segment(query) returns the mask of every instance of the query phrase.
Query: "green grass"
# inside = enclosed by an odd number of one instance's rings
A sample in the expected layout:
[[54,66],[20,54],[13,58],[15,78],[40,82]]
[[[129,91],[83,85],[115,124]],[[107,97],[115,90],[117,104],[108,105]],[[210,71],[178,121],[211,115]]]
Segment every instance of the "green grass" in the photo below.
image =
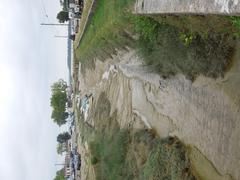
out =
[[128,130],[120,129],[120,128],[116,120],[116,112],[110,118],[110,103],[105,94],[106,93],[102,93],[99,98],[97,103],[96,108],[93,113],[94,118],[95,122],[95,134],[93,139],[89,142],[90,146],[91,153],[92,159],[92,164],[95,165],[96,179],[103,180],[109,179],[110,180],[117,180],[123,179],[129,173],[126,168],[125,164],[126,154],[129,139]]
[[95,121],[94,135],[88,141],[91,154],[91,163],[94,167],[96,179],[101,180],[131,180],[135,179],[146,180],[170,179],[174,180],[187,179],[194,179],[185,146],[176,138],[170,137],[162,139],[156,136],[153,131],[145,130],[120,129],[117,119],[117,111],[110,116],[110,104],[104,92],[102,93],[99,98],[95,108],[92,113]]
[[239,20],[237,17],[229,18],[222,16],[157,16],[139,16],[131,14],[130,10],[133,0],[129,1],[125,0],[102,0],[97,3],[96,9],[84,35],[79,47],[76,51],[77,58],[82,62],[82,73],[87,68],[95,68],[94,57],[104,61],[116,53],[116,49],[123,49],[127,46],[137,49],[138,53],[143,59],[150,70],[158,73],[164,77],[168,77],[180,73],[193,80],[200,74],[210,77],[215,78],[222,76],[229,69],[234,51],[236,34],[240,32],[239,28]]
[[[206,29],[205,33],[201,28],[197,28],[196,24],[193,29],[193,23],[197,24],[202,22],[198,19],[203,17],[178,17],[174,16],[160,17],[143,17],[136,17],[135,27],[136,31],[140,36],[137,44],[139,54],[141,55],[145,62],[152,70],[157,72],[164,77],[168,77],[179,73],[185,75],[190,79],[194,80],[198,75],[202,74],[206,76],[216,78],[224,75],[224,72],[228,69],[231,62],[231,58],[234,52],[235,40],[233,34],[231,34],[233,28],[228,20],[223,18],[222,20],[231,27],[227,31],[230,33],[224,32],[227,30],[220,26],[215,29],[210,26],[213,20],[205,24],[200,24]],[[220,19],[216,18],[220,21]]]
[[239,38],[240,36],[240,17],[238,16],[231,16],[230,19],[232,23],[232,24],[238,31],[234,33],[235,36]]
[[113,179],[111,180],[124,179],[125,175],[123,170],[126,170],[124,165],[125,165],[126,150],[128,141],[128,132],[123,130],[120,130],[115,133],[111,135],[105,134],[105,136],[99,134],[96,138],[95,140],[90,143],[90,147],[92,155],[96,158],[98,163],[96,163],[96,175],[97,179]]
[[85,2],[81,18],[79,26],[79,30],[77,34],[76,38],[74,42],[74,48],[76,48],[77,47],[81,37],[84,30],[85,24],[88,18],[88,15],[90,15],[91,9],[93,1],[94,0],[89,0],[85,1]]
[[115,48],[117,47],[121,48],[122,44],[127,44],[129,40],[121,35],[126,35],[123,30],[127,23],[127,17],[125,16],[127,9],[126,9],[134,0],[116,0],[118,1],[110,0],[102,0],[96,3],[96,9],[90,23],[86,26],[87,30],[83,36],[80,44],[76,52],[77,58],[82,62],[83,66],[83,71],[85,67],[94,68],[93,57],[98,56],[99,60],[103,60],[108,57],[115,52]]
[[176,139],[169,137],[168,138],[160,139],[156,139],[154,143],[156,143],[155,144],[152,151],[151,152],[143,169],[143,176],[142,174],[143,179],[154,180],[163,179],[176,180],[181,179],[192,180],[196,179],[193,174],[192,174],[190,165],[190,161],[186,154],[185,146],[179,141]]
[[238,16],[231,16],[230,18],[232,23],[236,28],[240,29],[240,17]]

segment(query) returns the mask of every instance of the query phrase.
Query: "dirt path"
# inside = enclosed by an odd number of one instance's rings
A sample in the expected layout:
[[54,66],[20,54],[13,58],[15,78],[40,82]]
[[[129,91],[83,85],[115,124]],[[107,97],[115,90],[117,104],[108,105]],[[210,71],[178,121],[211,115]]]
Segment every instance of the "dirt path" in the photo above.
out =
[[[132,126],[135,128],[142,128],[146,127],[155,129],[161,138],[170,135],[174,135],[178,137],[187,144],[198,149],[192,153],[193,160],[201,175],[205,175],[203,179],[230,179],[230,175],[235,179],[240,179],[240,93],[239,89],[240,85],[240,50],[236,53],[233,67],[226,75],[224,79],[215,80],[204,77],[198,77],[193,84],[183,76],[179,75],[169,79],[163,79],[159,75],[149,72],[146,68],[141,65],[141,60],[136,56],[135,52],[130,50],[129,52],[121,52],[112,60],[110,59],[105,62],[96,61],[97,70],[88,70],[84,76],[80,73],[81,90],[83,94],[92,92],[96,99],[102,91],[106,92],[111,102],[112,112],[117,108],[119,113],[118,121],[122,127]],[[222,177],[217,173],[211,163],[213,164]]]

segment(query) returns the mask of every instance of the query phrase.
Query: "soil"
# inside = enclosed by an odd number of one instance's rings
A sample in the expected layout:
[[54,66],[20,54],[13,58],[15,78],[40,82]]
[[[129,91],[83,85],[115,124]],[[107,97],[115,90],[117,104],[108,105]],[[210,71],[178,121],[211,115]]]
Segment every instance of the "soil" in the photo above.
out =
[[[79,73],[81,95],[93,93],[93,100],[91,108],[95,108],[94,104],[100,95],[104,90],[111,104],[110,115],[116,110],[118,111],[117,120],[121,128],[126,128],[131,127],[135,129],[143,129],[145,128],[154,129],[160,137],[176,136],[182,141],[189,146],[189,155],[194,168],[200,179],[240,179],[240,150],[240,93],[239,89],[240,83],[240,50],[236,51],[231,69],[225,74],[224,78],[214,79],[198,76],[194,82],[192,82],[180,74],[166,79],[154,73],[150,72],[142,63],[141,59],[137,56],[135,51],[129,49],[126,51],[120,51],[114,57],[103,62],[96,59],[95,64],[97,68],[93,69],[87,69],[84,74]],[[88,162],[87,170],[94,174],[91,166]],[[88,122],[91,126],[95,126],[93,120],[88,118]],[[88,154],[85,144],[81,150]],[[240,49],[240,45],[238,44],[236,49]]]

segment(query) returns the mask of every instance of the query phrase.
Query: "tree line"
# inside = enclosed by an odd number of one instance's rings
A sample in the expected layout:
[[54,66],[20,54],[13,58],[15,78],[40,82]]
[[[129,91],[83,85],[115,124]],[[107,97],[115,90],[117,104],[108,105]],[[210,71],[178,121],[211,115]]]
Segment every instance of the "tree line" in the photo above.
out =
[[55,123],[56,123],[60,126],[66,123],[66,120],[68,116],[68,113],[66,112],[67,94],[66,90],[67,88],[67,84],[64,80],[60,79],[51,86],[52,95],[50,100],[50,104],[52,108],[52,113],[51,117]]
[[[59,126],[60,126],[64,125],[67,121],[68,116],[68,112],[66,112],[66,105],[68,100],[67,95],[67,88],[68,88],[67,84],[64,80],[60,79],[58,81],[52,84],[51,88],[51,92],[52,94],[50,100],[50,105],[52,108],[52,112],[51,117],[54,123],[55,123]],[[71,135],[67,132],[63,132],[58,135],[57,138],[58,145],[57,146],[57,153],[60,154],[61,154],[67,150],[67,142],[71,137]],[[54,180],[64,180],[64,168],[56,172],[56,176],[55,176]]]

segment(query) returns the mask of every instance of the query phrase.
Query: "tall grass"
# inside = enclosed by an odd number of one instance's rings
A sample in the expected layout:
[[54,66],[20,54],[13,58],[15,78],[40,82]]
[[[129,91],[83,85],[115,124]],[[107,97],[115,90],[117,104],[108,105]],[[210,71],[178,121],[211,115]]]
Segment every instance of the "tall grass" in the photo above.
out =
[[200,74],[210,77],[216,78],[220,76],[223,76],[230,63],[234,48],[235,41],[233,37],[228,34],[220,33],[214,33],[202,34],[196,31],[191,32],[186,30],[184,31],[179,27],[172,24],[170,26],[169,24],[150,17],[143,17],[145,16],[135,18],[135,30],[140,35],[137,44],[139,55],[141,55],[147,65],[154,71],[165,77],[168,77],[180,73],[186,75],[190,79],[195,79]]
[[186,153],[186,148],[177,138],[171,137],[162,139],[156,136],[153,131],[144,130],[120,129],[119,125],[116,119],[117,115],[117,112],[113,113],[110,118],[109,106],[109,102],[105,94],[103,92],[99,98],[95,109],[93,113],[95,121],[95,130],[93,138],[89,141],[91,156],[91,161],[95,171],[96,179],[101,180],[129,180],[138,179],[147,180],[170,179],[174,180],[187,179],[194,179],[190,165],[190,163]]
[[115,48],[123,46],[122,44],[128,44],[129,40],[121,35],[125,34],[124,33],[123,29],[127,27],[128,18],[125,16],[128,10],[127,7],[135,0],[116,0],[118,1],[110,0],[99,0],[96,5],[96,9],[90,23],[89,24],[85,33],[82,38],[80,45],[76,51],[77,58],[82,62],[83,68],[86,67],[94,68],[93,56],[94,57],[98,56],[99,59],[103,60],[108,57],[115,52]]
[[131,6],[134,1],[120,0],[101,0],[97,2],[96,10],[79,46],[76,52],[78,58],[82,64],[82,72],[87,68],[95,68],[94,57],[103,61],[115,54],[117,49],[123,49],[127,46],[137,50],[138,54],[142,57],[149,69],[156,72],[165,77],[168,77],[180,73],[185,75],[190,79],[194,80],[198,75],[202,74],[206,76],[216,78],[224,75],[224,72],[228,69],[231,62],[231,58],[234,52],[235,40],[234,34],[238,32],[238,18],[231,19],[221,16],[144,16],[140,16],[131,14]]

